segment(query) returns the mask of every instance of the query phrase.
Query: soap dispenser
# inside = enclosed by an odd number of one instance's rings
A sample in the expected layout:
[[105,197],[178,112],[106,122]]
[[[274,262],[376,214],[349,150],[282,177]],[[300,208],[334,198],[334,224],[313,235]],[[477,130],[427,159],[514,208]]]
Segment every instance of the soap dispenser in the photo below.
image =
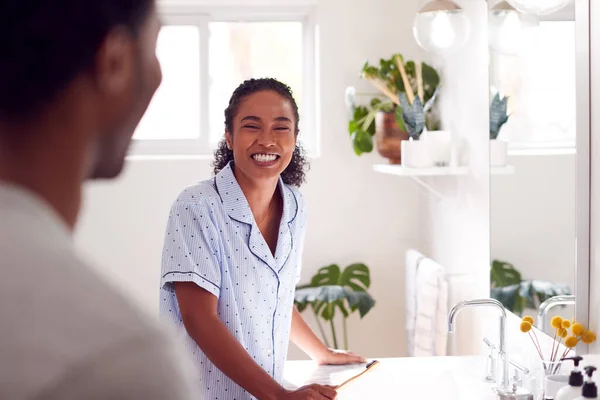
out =
[[569,377],[568,386],[563,387],[558,391],[556,395],[555,400],[574,400],[581,396],[582,392],[582,387],[584,383],[583,375],[579,368],[579,363],[584,359],[579,356],[574,356],[576,357],[564,358],[560,361],[568,360],[572,360],[574,363],[574,368],[571,372]]
[[595,383],[592,379],[592,376],[596,368],[592,366],[588,366],[584,368],[587,376],[586,382],[584,384],[582,390],[582,396],[577,398],[576,400],[595,399],[597,398],[597,387]]

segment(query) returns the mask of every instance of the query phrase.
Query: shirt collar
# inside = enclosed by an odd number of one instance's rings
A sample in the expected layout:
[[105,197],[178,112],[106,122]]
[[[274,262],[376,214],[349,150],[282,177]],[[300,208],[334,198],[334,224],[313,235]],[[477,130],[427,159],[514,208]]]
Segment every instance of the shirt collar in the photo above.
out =
[[55,238],[60,237],[67,241],[72,242],[72,233],[66,223],[62,220],[54,209],[42,198],[33,192],[23,187],[0,181],[0,214],[3,213],[16,216],[19,215],[35,223],[35,230],[47,229],[48,234],[53,234]]
[[[228,215],[235,220],[252,225],[255,221],[252,212],[245,196],[235,177],[232,167],[234,161],[230,161],[215,177],[216,185],[219,194],[223,202],[224,207]],[[282,221],[289,223],[295,219],[298,211],[298,202],[294,193],[283,181],[280,176],[278,185],[283,196],[283,208]]]

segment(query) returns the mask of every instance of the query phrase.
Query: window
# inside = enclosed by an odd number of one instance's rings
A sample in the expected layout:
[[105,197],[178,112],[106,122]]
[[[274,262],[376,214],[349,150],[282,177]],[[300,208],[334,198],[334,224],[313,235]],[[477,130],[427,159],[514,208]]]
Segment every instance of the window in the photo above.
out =
[[308,153],[312,155],[318,154],[318,133],[316,127],[316,108],[315,25],[313,21],[313,12],[311,7],[274,10],[271,6],[266,13],[253,6],[243,13],[237,9],[235,14],[221,10],[212,13],[210,9],[187,8],[178,10],[166,9],[162,11],[164,25],[159,35],[157,54],[163,70],[163,81],[135,132],[132,154],[143,155],[210,155],[224,135],[224,110],[233,91],[243,80],[250,78],[273,77],[287,84],[292,88],[300,113],[300,139]]
[[501,132],[500,137],[508,141],[511,149],[558,149],[575,148],[576,132],[576,83],[575,78],[576,58],[575,25],[574,21],[541,21],[538,26],[525,29],[522,38],[523,44],[520,53],[516,56],[502,56],[494,55],[491,81],[494,92],[499,90],[501,94],[509,96],[509,112],[511,116]]

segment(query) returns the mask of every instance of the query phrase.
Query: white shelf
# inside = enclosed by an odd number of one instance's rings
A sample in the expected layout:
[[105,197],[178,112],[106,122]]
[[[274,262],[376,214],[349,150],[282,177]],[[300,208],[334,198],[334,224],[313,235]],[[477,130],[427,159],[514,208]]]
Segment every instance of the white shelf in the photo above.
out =
[[[377,164],[373,166],[374,171],[381,173],[399,176],[415,177],[436,176],[463,176],[469,174],[469,167],[441,167],[419,168],[414,168],[404,167],[401,165],[381,164]],[[514,166],[507,166],[503,167],[491,167],[489,172],[493,175],[507,175],[514,174],[515,170]]]
[[466,175],[468,174],[468,167],[441,167],[419,168],[414,168],[404,167],[400,165],[376,164],[374,167],[374,171],[382,173],[400,176],[443,176]]
[[[424,188],[430,193],[441,199],[445,197],[431,185],[425,177],[465,176],[469,174],[469,167],[442,167],[420,168],[409,168],[401,165],[385,164],[377,164],[372,167],[376,172],[398,176],[408,177]],[[514,166],[507,166],[503,167],[490,167],[490,175],[507,175],[514,174],[515,170]]]

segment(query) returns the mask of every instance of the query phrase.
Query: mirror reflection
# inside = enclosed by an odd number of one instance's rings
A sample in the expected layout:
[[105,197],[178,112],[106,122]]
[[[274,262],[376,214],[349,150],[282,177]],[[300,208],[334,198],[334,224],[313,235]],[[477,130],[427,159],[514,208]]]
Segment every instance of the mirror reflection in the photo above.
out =
[[[505,1],[489,3],[490,141],[490,181],[492,296],[502,302],[507,309],[520,316],[529,314],[536,316],[536,324],[551,336],[555,333],[549,322],[553,316],[574,317],[574,291],[576,260],[576,61],[574,5],[568,5],[557,12],[524,13]],[[543,303],[556,296],[553,304]]]

